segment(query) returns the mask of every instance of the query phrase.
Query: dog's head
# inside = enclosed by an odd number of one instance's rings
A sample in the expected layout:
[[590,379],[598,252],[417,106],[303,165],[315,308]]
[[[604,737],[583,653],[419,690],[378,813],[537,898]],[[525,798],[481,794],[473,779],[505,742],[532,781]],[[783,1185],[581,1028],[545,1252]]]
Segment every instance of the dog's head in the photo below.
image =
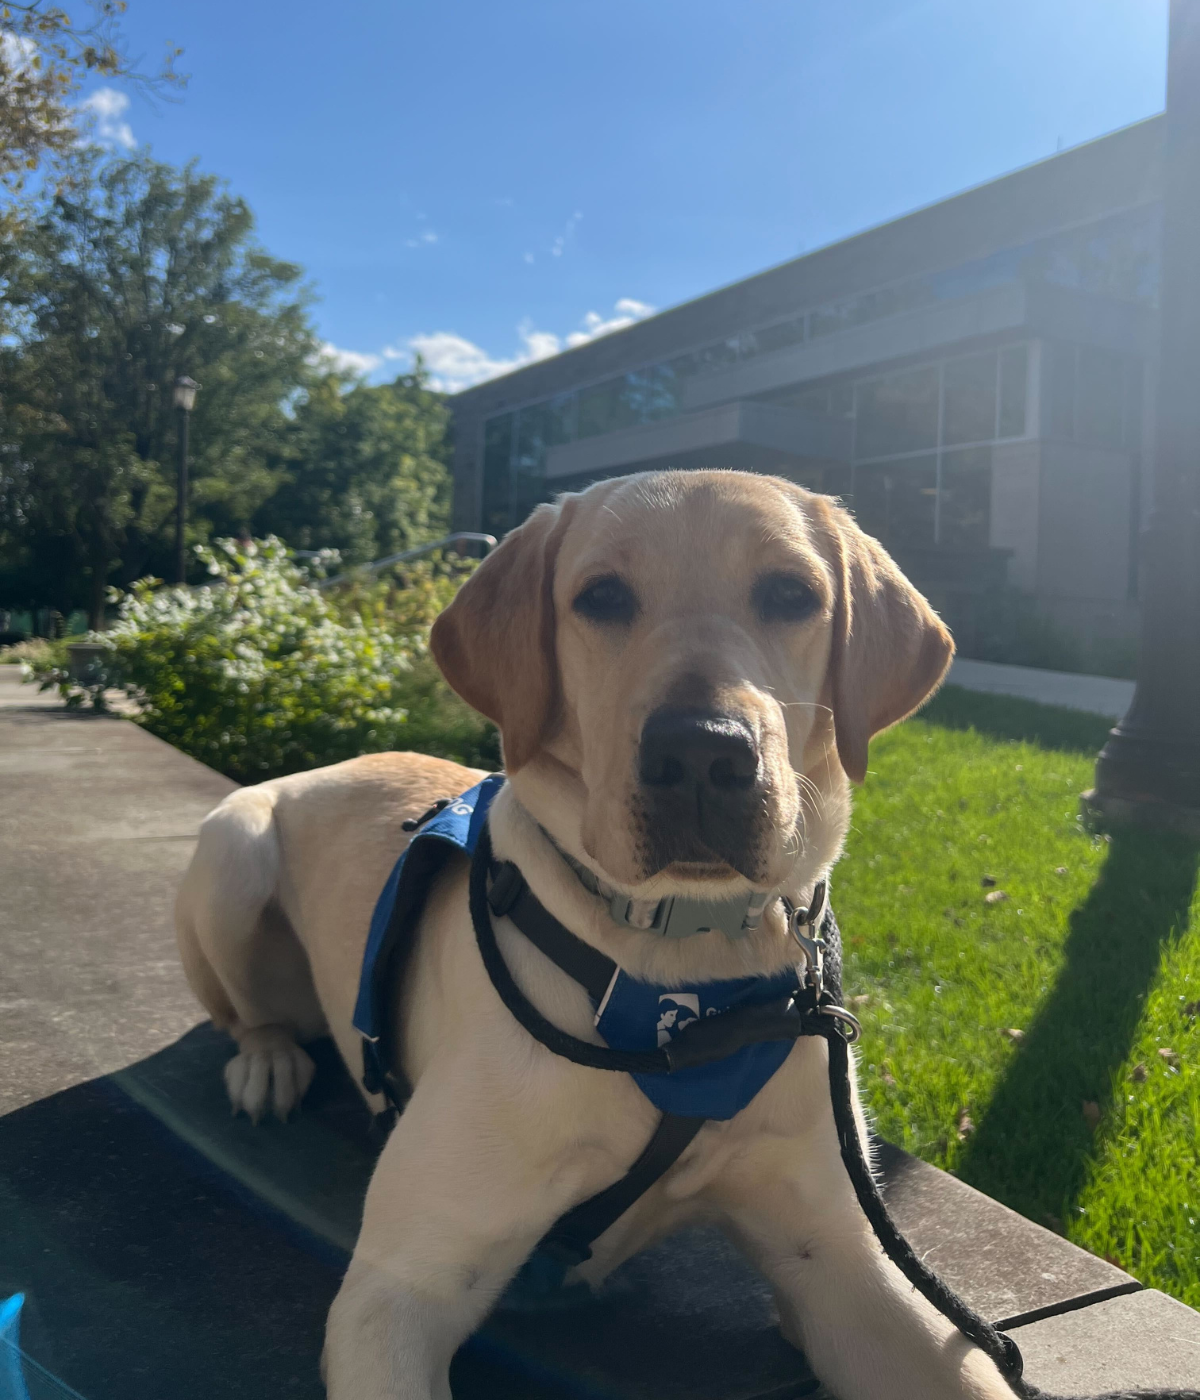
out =
[[607,481],[539,508],[486,559],[434,625],[433,654],[453,689],[501,728],[507,770],[526,807],[618,885],[655,894],[672,888],[723,898],[733,883],[771,889],[784,883],[807,848],[832,860],[844,834],[846,778],[864,779],[869,738],[914,710],[941,681],[954,650],[948,631],[886,553],[834,502],[782,480],[735,472],[696,471],[647,474]]

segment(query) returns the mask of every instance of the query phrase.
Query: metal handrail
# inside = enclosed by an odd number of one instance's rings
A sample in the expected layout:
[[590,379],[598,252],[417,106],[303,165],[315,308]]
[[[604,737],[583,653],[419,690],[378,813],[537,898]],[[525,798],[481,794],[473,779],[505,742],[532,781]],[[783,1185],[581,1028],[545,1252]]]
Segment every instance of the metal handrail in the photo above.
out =
[[[319,581],[316,586],[323,589],[359,576],[372,574],[392,565],[407,562],[443,547],[462,542],[481,543],[489,550],[497,545],[497,538],[490,534],[475,532],[456,532],[438,540],[356,567],[332,578]],[[297,554],[309,552],[296,551]]]

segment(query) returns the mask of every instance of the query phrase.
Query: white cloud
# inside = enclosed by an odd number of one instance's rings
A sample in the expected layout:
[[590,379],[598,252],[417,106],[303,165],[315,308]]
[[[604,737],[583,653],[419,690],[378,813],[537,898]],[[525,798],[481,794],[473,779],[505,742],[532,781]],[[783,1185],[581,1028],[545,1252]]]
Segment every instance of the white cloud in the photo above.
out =
[[99,144],[111,147],[119,145],[127,149],[133,148],[136,143],[130,124],[122,118],[130,103],[129,97],[113,88],[101,87],[91,94],[78,105],[89,119],[95,141]]
[[538,331],[525,322],[519,329],[520,347],[510,358],[496,358],[462,336],[445,331],[411,337],[404,348],[391,347],[384,352],[390,360],[421,355],[429,372],[432,385],[446,392],[455,392],[558,353],[561,347],[558,337],[551,333]]
[[654,313],[654,307],[631,298],[621,298],[615,303],[613,315],[606,318],[591,310],[583,317],[583,329],[569,333],[566,338],[567,348],[573,348],[600,336],[622,329]]
[[606,318],[595,312],[588,312],[582,319],[582,329],[568,333],[564,338],[552,332],[538,330],[528,321],[518,327],[519,347],[510,357],[496,357],[462,336],[446,331],[414,336],[403,345],[384,348],[383,356],[390,360],[409,360],[418,354],[424,359],[433,387],[452,393],[507,373],[625,327],[654,313],[654,307],[631,298],[622,298],[613,306],[614,314]]
[[531,251],[526,251],[523,255],[523,259],[526,264],[532,265],[535,261],[535,254]]
[[424,230],[419,236],[412,238],[406,239],[406,247],[415,248],[424,245],[429,245],[436,244],[439,240],[439,236],[434,230]]
[[369,374],[383,363],[384,357],[379,354],[359,352],[339,348],[328,342],[324,342],[318,354],[315,358],[321,367],[358,376]]

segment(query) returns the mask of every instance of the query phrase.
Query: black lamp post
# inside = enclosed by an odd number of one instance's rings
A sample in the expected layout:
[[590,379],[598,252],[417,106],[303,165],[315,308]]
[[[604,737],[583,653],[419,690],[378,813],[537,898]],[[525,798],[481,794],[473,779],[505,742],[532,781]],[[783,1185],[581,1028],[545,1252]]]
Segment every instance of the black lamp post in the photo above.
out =
[[1104,824],[1133,824],[1200,834],[1200,0],[1171,0],[1165,141],[1160,340],[1152,471],[1153,504],[1141,544],[1142,619],[1136,691],[1129,711],[1113,731],[1098,759],[1094,789],[1084,795],[1084,807]]
[[174,403],[178,412],[179,424],[178,441],[179,447],[177,477],[177,503],[175,529],[176,580],[180,585],[186,581],[185,536],[188,490],[188,442],[190,414],[194,406],[196,394],[200,386],[191,377],[181,376],[176,381],[174,389]]

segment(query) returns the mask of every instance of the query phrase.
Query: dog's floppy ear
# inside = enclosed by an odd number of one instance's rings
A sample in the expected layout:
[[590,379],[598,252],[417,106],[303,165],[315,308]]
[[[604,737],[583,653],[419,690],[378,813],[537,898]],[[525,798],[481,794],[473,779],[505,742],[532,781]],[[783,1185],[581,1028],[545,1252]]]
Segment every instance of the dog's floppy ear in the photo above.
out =
[[513,773],[532,757],[556,721],[559,702],[553,587],[555,560],[574,505],[569,498],[559,505],[540,505],[523,525],[512,531],[482,563],[435,622],[430,636],[433,655],[448,683],[469,705],[493,721],[501,731],[506,769]]
[[949,631],[879,543],[859,528],[846,512],[835,508],[830,511],[835,550],[840,557],[838,594],[834,614],[830,670],[836,744],[841,765],[853,782],[861,783],[866,775],[869,739],[911,713],[939,686],[955,652]]

